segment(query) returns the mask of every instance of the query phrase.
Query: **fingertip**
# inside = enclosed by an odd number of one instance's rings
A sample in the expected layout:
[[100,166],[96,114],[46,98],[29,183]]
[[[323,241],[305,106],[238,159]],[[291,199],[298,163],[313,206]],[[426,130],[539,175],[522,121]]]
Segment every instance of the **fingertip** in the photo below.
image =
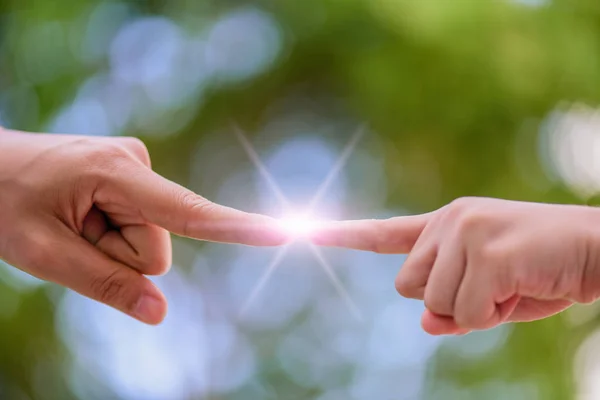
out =
[[163,293],[153,285],[150,286],[143,292],[134,309],[133,316],[142,322],[147,324],[156,326],[162,323],[167,315],[168,305],[167,301]]
[[248,236],[250,245],[265,247],[273,247],[285,245],[295,240],[294,234],[286,229],[277,219],[270,217],[257,214],[253,214],[254,218],[256,218],[256,222],[251,229],[255,233]]
[[327,239],[326,232],[324,231],[320,228],[316,228],[315,230],[309,233],[307,239],[313,244],[319,246],[332,246],[335,244],[331,239],[329,240]]

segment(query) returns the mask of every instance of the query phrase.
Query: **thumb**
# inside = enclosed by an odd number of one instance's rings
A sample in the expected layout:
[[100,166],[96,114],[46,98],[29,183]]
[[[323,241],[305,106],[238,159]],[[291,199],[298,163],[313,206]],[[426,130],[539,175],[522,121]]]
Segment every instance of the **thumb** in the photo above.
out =
[[463,335],[469,333],[470,330],[459,327],[452,317],[443,316],[437,315],[426,309],[422,314],[421,325],[424,331],[432,335],[438,336],[439,335]]
[[274,246],[286,243],[289,239],[287,234],[280,228],[275,219],[262,215],[249,213],[216,204],[171,181],[164,178],[147,168],[135,166],[135,173],[120,174],[114,177],[109,189],[104,196],[109,197],[117,193],[121,201],[138,209],[143,218],[152,224],[158,225],[175,234],[187,237],[215,242],[234,243],[258,246]]
[[110,258],[84,239],[69,231],[49,244],[42,244],[35,250],[36,258],[29,260],[31,264],[44,266],[36,269],[45,271],[39,277],[56,283],[69,288],[85,296],[105,304],[123,312],[145,323],[155,325],[163,321],[167,311],[167,302],[161,291],[148,279],[135,270]]
[[322,246],[338,247],[369,251],[386,254],[404,254],[410,252],[427,223],[429,219],[429,214],[412,216],[398,217],[385,220],[371,220],[337,221],[320,223],[311,236],[313,243]]

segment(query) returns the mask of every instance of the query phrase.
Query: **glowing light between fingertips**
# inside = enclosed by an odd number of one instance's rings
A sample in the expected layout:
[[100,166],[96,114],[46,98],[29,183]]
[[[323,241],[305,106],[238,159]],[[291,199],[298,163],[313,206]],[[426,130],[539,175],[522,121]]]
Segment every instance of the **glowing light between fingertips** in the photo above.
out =
[[279,219],[279,223],[281,228],[288,234],[293,237],[298,239],[307,237],[317,229],[318,225],[318,221],[313,218],[309,215],[298,214],[296,215],[292,215]]
[[[338,159],[329,172],[306,208],[300,213],[286,214],[278,220],[280,228],[292,241],[310,238],[314,233],[323,228],[321,221],[315,219],[312,213],[320,202],[335,178],[345,165],[365,131],[365,127],[361,127],[354,133]],[[293,210],[292,206],[260,159],[255,149],[240,129],[234,125],[234,130],[242,146],[247,153],[251,161],[268,184],[273,192],[280,202],[284,210]],[[360,311],[336,274],[334,270],[317,247],[313,243],[309,243],[309,247],[321,267],[351,311],[359,321],[364,321]],[[263,289],[270,277],[280,265],[288,247],[283,246],[268,265],[265,271],[242,308],[242,314],[250,308],[255,299]]]

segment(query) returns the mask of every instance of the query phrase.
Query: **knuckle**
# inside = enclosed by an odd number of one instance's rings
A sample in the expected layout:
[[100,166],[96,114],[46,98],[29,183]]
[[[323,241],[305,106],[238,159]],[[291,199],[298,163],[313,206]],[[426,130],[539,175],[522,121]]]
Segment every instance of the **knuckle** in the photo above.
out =
[[[186,215],[190,215],[194,214],[200,216],[207,215],[211,213],[214,208],[214,203],[190,191],[184,190],[179,194],[179,203]],[[182,230],[184,236],[191,236],[192,232],[192,218],[185,218],[184,221]]]
[[395,288],[398,293],[402,296],[405,297],[409,297],[410,291],[411,293],[412,288],[408,283],[406,279],[403,278],[401,274],[398,274],[395,280]]
[[475,209],[479,199],[472,197],[462,197],[454,200],[445,207],[445,211],[442,216],[446,219],[451,219],[453,220],[458,219]]
[[80,164],[86,167],[88,171],[104,176],[113,172],[121,166],[123,162],[131,161],[131,156],[127,151],[113,142],[103,141],[102,142],[84,138],[80,144],[83,148],[78,154],[80,158]]
[[417,287],[415,284],[402,273],[400,272],[397,276],[395,280],[395,289],[402,297],[414,299],[422,299],[422,288]]
[[170,269],[172,262],[172,247],[170,233],[162,228],[154,227],[149,227],[147,231],[149,236],[147,236],[148,250],[141,252],[137,252],[138,258],[137,264],[139,267],[140,272],[146,275],[154,275],[158,276],[166,274]]
[[461,197],[454,200],[450,203],[448,207],[451,212],[459,213],[463,212],[471,207],[475,201],[475,199],[471,197]]
[[121,147],[112,142],[100,142],[88,141],[87,151],[83,154],[86,158],[96,163],[101,162],[108,160],[112,160],[116,158],[129,158],[128,153]]
[[202,210],[203,211],[208,208],[212,208],[212,203],[209,201],[198,195],[193,192],[185,190],[180,193],[179,197],[179,201],[182,207],[190,211]]
[[125,141],[126,146],[132,150],[145,152],[147,150],[146,146],[142,140],[136,137],[130,136],[129,136],[121,138]]
[[391,227],[390,220],[372,220],[372,226],[374,230],[374,235],[375,240],[372,241],[368,250],[379,254],[386,253],[386,249],[390,247],[390,244],[393,239],[393,230]]
[[438,218],[441,223],[450,223],[454,225],[464,217],[464,213],[469,209],[468,202],[470,201],[465,198],[461,198],[454,200],[443,208]]
[[481,227],[485,225],[486,219],[485,214],[472,210],[468,210],[461,213],[455,221],[455,225],[459,235],[465,235],[473,232]]
[[148,150],[145,144],[141,139],[134,137],[124,137],[123,139],[124,145],[134,153],[145,165],[150,166],[150,155]]
[[499,246],[492,243],[489,243],[478,247],[477,251],[477,255],[478,261],[486,265],[496,265],[506,259],[508,255],[504,249]]
[[[499,279],[502,274],[507,274],[509,265],[514,264],[513,259],[513,252],[510,247],[493,240],[471,248],[468,252],[467,257],[472,260],[474,267],[484,269],[495,276]],[[493,270],[496,272],[489,272]]]
[[428,296],[426,295],[424,299],[424,304],[427,309],[434,314],[442,316],[452,316],[453,312],[452,306],[446,302],[441,298],[437,296]]
[[150,256],[144,263],[144,273],[148,275],[154,275],[158,276],[166,274],[170,269],[172,261],[170,255],[162,254],[157,252]]
[[106,304],[120,304],[127,303],[126,283],[117,269],[115,271],[106,276],[96,278],[92,280],[91,285],[92,294],[100,301]]

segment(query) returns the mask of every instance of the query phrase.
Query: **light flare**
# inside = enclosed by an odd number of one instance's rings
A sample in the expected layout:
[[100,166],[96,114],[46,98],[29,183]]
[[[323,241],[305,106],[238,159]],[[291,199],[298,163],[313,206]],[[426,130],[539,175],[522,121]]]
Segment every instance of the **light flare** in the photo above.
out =
[[361,126],[352,136],[342,152],[340,156],[320,186],[309,204],[308,209],[311,213],[321,200],[339,173],[345,166],[349,158],[354,151],[358,143],[366,131],[366,126]]
[[274,193],[285,209],[289,210],[291,206],[288,200],[279,187],[272,175],[268,171],[250,142],[238,126],[233,124],[233,128],[236,135],[251,161],[266,181],[268,185]]
[[[303,213],[291,213],[280,219],[279,222],[282,229],[296,239],[305,239],[319,227],[319,221],[313,218],[311,214],[322,198],[335,178],[343,168],[356,147],[365,130],[364,125],[354,133],[338,159],[321,184],[309,204],[308,211]],[[281,203],[286,212],[292,210],[291,204],[279,187],[263,163],[248,139],[237,126],[233,125],[234,130],[242,146],[257,169]],[[317,247],[311,243],[310,248],[318,263],[330,280],[336,290],[351,312],[359,321],[363,320],[361,312],[345,288],[332,267]],[[277,252],[243,306],[242,315],[246,313],[267,283],[269,279],[281,263],[288,249],[287,245]]]
[[280,219],[279,220],[279,224],[282,230],[294,238],[300,239],[309,237],[311,233],[315,231],[318,227],[319,221],[313,218],[308,214],[293,214]]
[[246,301],[243,306],[240,314],[245,315],[256,299],[262,290],[265,286],[271,276],[275,271],[280,264],[288,250],[288,246],[284,246],[276,253],[258,282],[254,288]]
[[363,317],[358,307],[352,299],[349,293],[344,287],[342,283],[338,277],[335,273],[333,268],[330,264],[325,258],[320,250],[314,244],[310,244],[310,247],[315,257],[323,269],[326,274],[329,278],[340,296],[345,302],[348,307],[352,313],[359,321],[363,322]]

